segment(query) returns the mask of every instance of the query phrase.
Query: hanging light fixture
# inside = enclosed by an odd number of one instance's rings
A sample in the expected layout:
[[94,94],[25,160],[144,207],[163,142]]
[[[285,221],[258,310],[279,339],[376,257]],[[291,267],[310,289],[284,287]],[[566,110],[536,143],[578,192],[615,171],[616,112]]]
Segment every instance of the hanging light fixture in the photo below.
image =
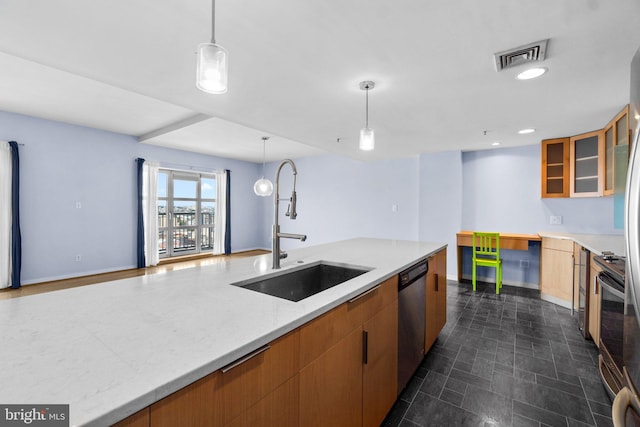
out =
[[228,53],[226,49],[215,42],[215,0],[212,0],[212,35],[210,43],[203,43],[198,46],[197,61],[197,73],[196,84],[197,88],[205,92],[213,94],[223,94],[227,92],[228,64]]
[[270,196],[273,192],[273,185],[271,181],[264,178],[265,165],[266,153],[266,142],[270,137],[262,136],[263,144],[263,165],[262,178],[257,180],[254,185],[254,191],[256,195],[265,197]]
[[364,81],[360,83],[360,89],[366,91],[366,118],[365,127],[360,130],[359,149],[365,151],[370,151],[374,149],[375,143],[375,134],[373,129],[369,128],[368,121],[368,91],[375,87],[375,83],[372,81]]

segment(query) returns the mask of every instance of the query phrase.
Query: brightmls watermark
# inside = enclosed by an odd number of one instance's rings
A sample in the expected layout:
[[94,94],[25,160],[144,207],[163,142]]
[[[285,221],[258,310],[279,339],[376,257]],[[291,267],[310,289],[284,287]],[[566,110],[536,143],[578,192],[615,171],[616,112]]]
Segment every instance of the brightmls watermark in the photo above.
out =
[[45,427],[69,427],[69,404],[34,405],[30,404],[20,405],[16,404],[8,405],[4,405],[0,404],[0,427],[13,427],[22,426]]

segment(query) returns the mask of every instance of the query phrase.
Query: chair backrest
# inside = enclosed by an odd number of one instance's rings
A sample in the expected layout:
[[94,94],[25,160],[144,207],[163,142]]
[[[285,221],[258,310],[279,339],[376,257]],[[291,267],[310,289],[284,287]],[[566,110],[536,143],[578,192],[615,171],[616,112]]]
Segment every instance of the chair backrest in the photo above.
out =
[[480,255],[484,257],[495,257],[496,259],[500,259],[500,242],[499,233],[489,232],[473,232],[473,256]]

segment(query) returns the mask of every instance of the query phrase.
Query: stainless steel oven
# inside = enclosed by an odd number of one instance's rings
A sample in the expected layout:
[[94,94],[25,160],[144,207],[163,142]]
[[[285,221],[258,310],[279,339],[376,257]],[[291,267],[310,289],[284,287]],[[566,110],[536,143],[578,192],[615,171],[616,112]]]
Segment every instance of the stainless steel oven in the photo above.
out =
[[620,281],[614,272],[604,270],[597,275],[597,282],[601,294],[599,360],[600,373],[604,384],[612,398],[620,391],[624,384],[623,369],[623,355],[624,311],[625,302],[624,291],[624,281]]

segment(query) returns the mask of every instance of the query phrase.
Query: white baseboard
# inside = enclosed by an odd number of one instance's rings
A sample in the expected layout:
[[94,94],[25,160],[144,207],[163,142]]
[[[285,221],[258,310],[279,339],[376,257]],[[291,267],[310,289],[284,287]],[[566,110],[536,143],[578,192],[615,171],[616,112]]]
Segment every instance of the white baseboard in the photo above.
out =
[[135,269],[136,267],[134,264],[129,266],[125,266],[107,269],[96,270],[80,272],[76,273],[57,276],[52,276],[22,281],[21,285],[29,285],[36,284],[53,281],[61,280],[70,279],[99,274],[115,272],[126,270]]

